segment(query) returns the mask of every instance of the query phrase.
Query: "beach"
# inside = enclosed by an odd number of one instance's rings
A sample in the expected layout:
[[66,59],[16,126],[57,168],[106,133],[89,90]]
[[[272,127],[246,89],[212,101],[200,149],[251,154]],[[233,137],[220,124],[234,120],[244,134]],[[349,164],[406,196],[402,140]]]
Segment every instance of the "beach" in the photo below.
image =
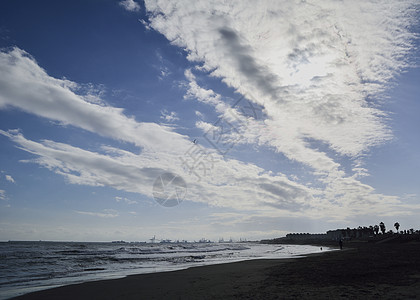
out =
[[14,299],[292,299],[296,298],[303,299],[345,298],[358,299],[404,299],[420,297],[420,243],[413,241],[402,243],[384,243],[378,244],[363,242],[345,243],[343,250],[322,253],[300,258],[278,260],[274,259],[263,259],[190,268],[185,270],[128,276],[120,279],[96,281],[72,285],[27,294]]
[[[322,252],[318,246],[304,245],[266,244],[254,242],[229,243],[196,243],[192,242],[174,243],[78,242],[55,242],[27,241],[25,242],[12,242],[0,243],[0,300],[8,299],[28,293],[57,287],[88,282],[121,278],[131,275],[166,272],[186,269],[194,267],[244,261],[252,259],[282,259]],[[329,249],[324,247],[323,251]]]

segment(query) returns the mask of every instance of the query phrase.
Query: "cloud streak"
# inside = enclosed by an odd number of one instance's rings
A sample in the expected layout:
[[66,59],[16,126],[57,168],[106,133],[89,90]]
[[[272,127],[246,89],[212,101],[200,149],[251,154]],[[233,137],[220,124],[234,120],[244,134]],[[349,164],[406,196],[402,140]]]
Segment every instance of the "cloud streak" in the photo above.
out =
[[[380,2],[356,1],[293,2],[279,1],[241,2],[199,1],[192,5],[187,1],[179,1],[175,4],[168,1],[146,1],[146,7],[150,15],[150,25],[169,39],[172,43],[185,49],[190,60],[199,64],[200,68],[219,78],[249,99],[264,106],[268,116],[263,129],[269,134],[258,137],[260,142],[269,145],[289,158],[310,166],[319,171],[333,172],[337,165],[323,153],[312,149],[307,141],[311,139],[324,143],[333,151],[352,158],[362,155],[372,147],[383,143],[391,138],[391,133],[385,123],[385,113],[378,109],[379,97],[393,78],[408,64],[406,59],[414,36],[408,29],[415,21],[413,1]],[[196,95],[199,102],[203,97]]]
[[[389,208],[400,205],[398,197],[376,194],[374,188],[362,183],[358,178],[369,175],[367,168],[363,167],[363,157],[371,149],[392,139],[392,133],[387,124],[388,114],[380,109],[387,90],[393,83],[394,78],[409,66],[409,55],[416,35],[409,30],[416,22],[415,1],[323,1],[288,2],[284,1],[259,1],[258,5],[250,1],[235,2],[225,1],[196,1],[193,5],[187,1],[146,1],[146,8],[149,13],[150,27],[161,33],[175,45],[187,51],[189,60],[196,64],[196,71],[188,70],[184,73],[188,83],[185,98],[195,100],[212,106],[221,118],[229,118],[227,111],[229,107],[223,96],[198,84],[194,73],[201,72],[220,79],[248,99],[264,108],[265,120],[259,120],[244,117],[237,109],[229,110],[243,121],[235,124],[236,133],[224,136],[236,143],[265,146],[283,154],[290,160],[310,167],[322,188],[317,191],[311,189],[312,203],[301,203],[301,207],[317,206],[307,214],[313,216],[330,206],[350,211],[374,210],[383,205]],[[298,201],[288,202],[287,198],[273,203],[268,201],[263,204],[291,211],[299,207]],[[281,199],[283,191],[257,182],[260,198],[273,193]],[[198,121],[195,125],[206,133],[210,130],[223,130],[215,124]],[[349,159],[353,165],[350,171],[341,162]]]
[[129,198],[121,197],[117,196],[116,198],[115,196],[115,200],[118,202],[123,202],[129,205],[138,204],[138,202],[133,200],[127,199]]
[[76,213],[83,215],[98,217],[103,218],[115,218],[119,216],[118,212],[117,212],[114,210],[105,210],[102,212],[96,212],[80,211],[76,211]]
[[0,190],[0,200],[6,200],[7,199],[6,196],[6,191],[4,190]]
[[[138,193],[151,197],[153,182],[160,174],[170,171],[181,175],[188,183],[187,201],[207,204],[211,206],[229,208],[255,216],[273,218],[283,216],[319,219],[328,216],[342,220],[358,214],[391,214],[397,211],[408,211],[397,197],[377,193],[374,188],[361,182],[358,177],[367,173],[359,158],[373,147],[391,139],[391,134],[385,123],[386,114],[379,107],[381,93],[407,63],[405,58],[409,50],[412,37],[408,29],[412,21],[410,1],[380,3],[362,2],[301,2],[297,3],[262,1],[256,6],[254,2],[175,1],[145,1],[151,27],[165,35],[172,43],[186,50],[190,61],[196,64],[196,69],[184,71],[187,81],[185,98],[209,105],[222,117],[237,123],[237,132],[226,137],[238,143],[264,146],[294,162],[310,168],[317,184],[311,186],[294,180],[282,173],[272,173],[256,165],[221,156],[215,149],[201,148],[212,156],[214,162],[200,170],[202,181],[181,162],[194,145],[188,137],[165,125],[138,121],[120,108],[110,106],[100,99],[92,101],[77,92],[80,85],[74,82],[49,76],[28,53],[18,48],[0,53],[0,108],[14,108],[119,141],[131,143],[142,150],[137,154],[106,145],[96,152],[49,140],[31,140],[18,131],[0,131],[21,149],[34,155],[33,162],[65,177],[69,183],[96,186],[109,186],[122,191]],[[263,107],[264,120],[245,116],[238,108],[231,109],[225,98],[211,89],[200,86],[196,78],[197,71],[218,78],[254,103]],[[352,172],[347,171],[334,154],[354,160]],[[177,121],[177,113],[163,110],[161,118],[168,122]],[[200,120],[195,125],[205,132],[216,125]],[[107,217],[116,215],[108,212],[77,212],[86,215]]]
[[0,52],[0,70],[2,74],[0,81],[0,109],[6,109],[10,107],[16,107],[26,112],[59,122],[64,125],[70,125],[113,139],[132,143],[139,147],[152,150],[161,149],[180,149],[185,151],[189,141],[185,137],[173,132],[171,128],[153,123],[137,122],[134,117],[126,116],[123,109],[89,102],[85,100],[83,96],[75,93],[79,86],[75,83],[64,79],[57,79],[50,76],[36,62],[29,54],[18,48],[14,48],[10,51]]
[[[335,180],[325,189],[311,188],[293,181],[282,174],[271,174],[252,164],[246,164],[237,160],[230,159],[219,161],[211,172],[206,174],[205,180],[198,181],[193,174],[186,173],[175,163],[170,166],[174,172],[182,175],[188,184],[188,194],[185,200],[205,204],[216,207],[231,208],[248,214],[272,217],[288,216],[318,218],[322,218],[326,215],[331,215],[331,219],[346,219],[353,215],[360,215],[372,213],[381,214],[393,214],[397,207],[399,212],[404,211],[410,213],[396,197],[379,194],[371,187],[363,184],[353,178],[340,178]],[[106,154],[88,151],[65,144],[46,140],[39,142],[29,140],[19,133],[0,131],[0,134],[5,135],[17,144],[19,148],[36,156],[33,160],[23,162],[34,162],[54,172],[63,176],[72,184],[99,186],[109,186],[118,190],[137,193],[152,197],[152,189],[153,183],[157,176],[167,171],[168,165],[160,160],[156,162],[153,157],[142,154],[135,154],[106,146]],[[122,198],[115,199],[133,205],[135,201]]]

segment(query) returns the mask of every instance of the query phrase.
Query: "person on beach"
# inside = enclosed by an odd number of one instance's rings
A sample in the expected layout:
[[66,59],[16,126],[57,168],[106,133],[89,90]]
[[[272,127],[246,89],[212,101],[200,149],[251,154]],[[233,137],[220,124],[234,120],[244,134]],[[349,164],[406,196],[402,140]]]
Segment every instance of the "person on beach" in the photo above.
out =
[[343,246],[343,242],[341,238],[339,241],[340,250],[342,250]]

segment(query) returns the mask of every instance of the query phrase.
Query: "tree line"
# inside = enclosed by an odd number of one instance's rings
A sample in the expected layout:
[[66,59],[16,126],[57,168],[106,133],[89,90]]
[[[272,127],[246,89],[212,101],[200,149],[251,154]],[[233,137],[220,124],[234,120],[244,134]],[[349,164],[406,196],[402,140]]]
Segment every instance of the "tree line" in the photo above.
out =
[[[386,230],[386,225],[383,223],[385,222],[381,222],[377,225],[369,226],[368,228],[373,231],[374,235],[378,235],[380,231],[383,234],[387,234],[385,233],[391,234],[395,234],[393,233],[400,234],[420,234],[420,230],[415,230],[412,228],[411,228],[407,230],[403,230],[399,231],[400,226],[399,222],[395,222],[394,225],[394,229],[395,227],[396,231],[395,233],[392,229],[387,231]],[[361,228],[360,225],[358,229]]]

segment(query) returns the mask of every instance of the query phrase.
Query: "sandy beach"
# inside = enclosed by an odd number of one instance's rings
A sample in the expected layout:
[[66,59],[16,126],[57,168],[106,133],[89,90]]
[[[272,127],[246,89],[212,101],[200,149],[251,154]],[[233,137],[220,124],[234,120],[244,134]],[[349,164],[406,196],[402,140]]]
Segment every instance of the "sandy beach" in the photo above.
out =
[[379,244],[367,243],[345,243],[343,251],[335,251],[301,258],[282,260],[257,260],[192,268],[179,271],[129,276],[125,278],[90,282],[51,289],[20,296],[14,299],[334,299],[338,298],[365,299],[406,299],[420,297],[420,243],[412,241],[404,243]]

